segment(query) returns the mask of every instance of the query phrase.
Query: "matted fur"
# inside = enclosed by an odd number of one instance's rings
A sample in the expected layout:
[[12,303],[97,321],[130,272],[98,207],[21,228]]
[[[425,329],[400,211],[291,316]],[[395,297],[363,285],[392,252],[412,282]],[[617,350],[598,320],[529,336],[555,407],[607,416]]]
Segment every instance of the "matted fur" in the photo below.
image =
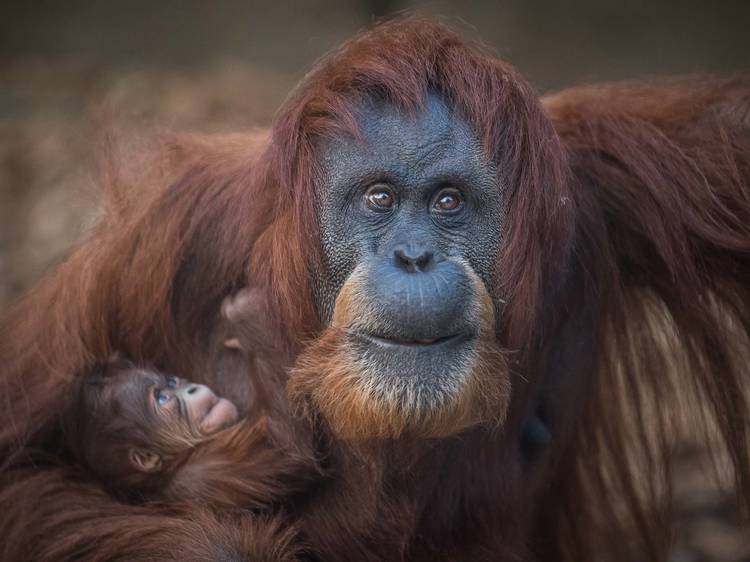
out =
[[319,466],[306,441],[298,443],[290,442],[286,436],[279,436],[284,431],[288,431],[286,427],[263,417],[254,423],[244,422],[222,431],[210,440],[196,448],[184,465],[178,468],[161,493],[162,497],[194,502],[212,508],[262,509],[281,502],[298,491],[304,489],[306,483],[322,476]]
[[58,562],[62,560],[100,562],[164,561],[185,562],[220,562],[232,560],[267,562],[291,562],[298,559],[301,549],[296,530],[280,517],[251,517],[245,512],[226,512],[219,514],[207,509],[184,505],[159,505],[135,506],[115,502],[97,486],[77,479],[74,474],[60,468],[49,468],[45,471],[25,471],[3,476],[0,503],[3,507],[2,527],[3,539],[0,543],[0,560],[12,561]]
[[[508,301],[498,318],[498,343],[512,352],[513,396],[502,437],[471,429],[458,438],[434,439],[400,457],[392,453],[405,444],[387,440],[356,456],[328,433],[334,479],[313,487],[314,500],[296,506],[313,551],[324,560],[530,560],[664,560],[669,546],[670,453],[686,419],[716,428],[716,446],[729,453],[739,501],[749,500],[747,373],[750,324],[750,85],[747,80],[704,79],[572,89],[540,101],[509,65],[473,49],[439,24],[409,20],[389,23],[357,37],[319,62],[281,108],[270,136],[188,139],[173,144],[175,169],[138,186],[110,185],[106,214],[91,236],[3,319],[0,329],[0,374],[5,405],[0,411],[0,445],[12,460],[3,477],[0,534],[8,545],[37,545],[70,560],[75,545],[95,545],[101,558],[131,549],[132,559],[153,559],[165,552],[180,552],[184,541],[168,531],[152,541],[157,511],[133,511],[70,481],[70,476],[47,464],[22,465],[32,446],[56,454],[51,440],[75,373],[119,348],[128,356],[198,381],[221,299],[249,279],[269,294],[269,309],[278,316],[289,347],[298,351],[322,333],[310,292],[310,261],[321,258],[314,207],[315,147],[319,137],[358,134],[354,108],[361,96],[375,95],[414,115],[428,90],[436,89],[471,125],[497,167],[509,207],[493,297]],[[554,350],[574,339],[577,318],[593,351],[572,349],[556,387],[562,395],[547,464],[523,467],[514,440],[557,358]],[[195,526],[171,517],[166,526],[189,534]]]

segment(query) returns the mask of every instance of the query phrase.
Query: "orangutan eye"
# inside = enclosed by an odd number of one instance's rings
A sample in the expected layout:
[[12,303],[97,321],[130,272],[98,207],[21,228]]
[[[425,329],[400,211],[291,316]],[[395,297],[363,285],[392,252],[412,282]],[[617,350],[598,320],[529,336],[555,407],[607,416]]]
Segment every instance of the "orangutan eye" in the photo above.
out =
[[155,398],[159,406],[163,405],[170,401],[172,397],[171,395],[163,390],[155,390]]
[[385,184],[375,184],[368,189],[364,196],[367,206],[372,209],[378,211],[383,211],[391,209],[395,202],[395,196],[391,188]]
[[463,198],[458,190],[451,188],[447,188],[440,191],[434,200],[433,207],[435,210],[446,213],[457,213],[463,206]]
[[166,378],[166,385],[168,388],[173,389],[177,388],[178,384],[177,378],[172,376],[170,376]]

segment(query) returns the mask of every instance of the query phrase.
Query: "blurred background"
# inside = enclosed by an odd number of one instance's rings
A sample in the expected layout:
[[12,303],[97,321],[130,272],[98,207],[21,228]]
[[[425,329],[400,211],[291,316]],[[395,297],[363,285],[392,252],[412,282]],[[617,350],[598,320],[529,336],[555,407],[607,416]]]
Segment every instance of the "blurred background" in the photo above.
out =
[[[658,2],[653,1],[575,0],[560,3],[550,0],[456,1],[416,2],[404,0],[212,1],[199,0],[61,1],[5,1],[0,4],[0,310],[31,285],[70,248],[92,222],[97,206],[95,162],[101,143],[102,115],[116,115],[119,121],[150,132],[163,130],[232,131],[269,123],[277,106],[314,60],[336,44],[379,19],[404,12],[442,18],[468,39],[478,40],[520,69],[541,93],[584,82],[710,73],[728,74],[750,70],[750,0]],[[685,446],[677,475],[677,532],[674,562],[750,560],[750,540],[738,524],[736,511],[726,496],[706,483],[699,466],[701,453]]]

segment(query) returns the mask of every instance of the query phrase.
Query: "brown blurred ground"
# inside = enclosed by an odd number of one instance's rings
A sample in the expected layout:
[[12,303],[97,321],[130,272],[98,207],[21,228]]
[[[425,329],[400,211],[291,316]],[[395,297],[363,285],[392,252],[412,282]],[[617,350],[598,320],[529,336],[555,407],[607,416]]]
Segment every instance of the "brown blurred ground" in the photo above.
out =
[[[197,0],[150,2],[135,0],[128,2],[4,2],[0,7],[0,310],[59,259],[83,233],[97,212],[94,160],[98,152],[102,115],[113,114],[123,123],[146,130],[229,131],[268,123],[276,107],[317,56],[378,18],[397,10],[414,9],[415,3],[392,0],[344,1],[205,2]],[[750,2],[627,2],[584,0],[569,2],[519,0],[498,2],[434,2],[417,6],[421,14],[446,16],[465,36],[480,39],[518,67],[541,92],[583,82],[707,72],[728,73],[750,69]],[[678,541],[673,560],[681,562],[750,560],[750,541],[738,524],[732,503],[707,483],[698,467],[702,453],[685,448],[677,472]]]

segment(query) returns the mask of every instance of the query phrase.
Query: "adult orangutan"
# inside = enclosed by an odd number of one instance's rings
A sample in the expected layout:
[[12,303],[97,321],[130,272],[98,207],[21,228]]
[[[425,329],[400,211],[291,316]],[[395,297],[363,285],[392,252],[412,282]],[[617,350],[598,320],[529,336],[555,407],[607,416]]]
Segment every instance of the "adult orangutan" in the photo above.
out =
[[[101,514],[119,514],[138,556],[145,559],[159,516],[168,530],[191,523],[148,506],[119,506],[93,494],[84,480],[73,487],[54,485],[70,477],[56,450],[56,420],[67,403],[72,374],[117,349],[133,359],[199,381],[209,355],[220,299],[247,282],[267,295],[268,308],[282,327],[279,396],[284,392],[311,428],[328,476],[311,482],[305,495],[285,506],[283,518],[300,530],[306,558],[316,560],[663,560],[669,545],[669,457],[672,446],[696,417],[708,440],[730,454],[739,499],[750,499],[747,392],[750,321],[750,83],[746,80],[677,80],[573,89],[540,101],[510,65],[468,47],[441,25],[411,20],[383,25],[350,41],[318,64],[281,107],[271,133],[182,142],[173,174],[136,187],[111,186],[106,215],[88,240],[5,318],[0,339],[0,358],[5,400],[0,435],[9,459],[2,481],[0,524],[6,556],[118,558],[122,544]],[[182,560],[191,552],[169,531],[158,546]],[[206,536],[206,543],[219,549],[227,538]]]

